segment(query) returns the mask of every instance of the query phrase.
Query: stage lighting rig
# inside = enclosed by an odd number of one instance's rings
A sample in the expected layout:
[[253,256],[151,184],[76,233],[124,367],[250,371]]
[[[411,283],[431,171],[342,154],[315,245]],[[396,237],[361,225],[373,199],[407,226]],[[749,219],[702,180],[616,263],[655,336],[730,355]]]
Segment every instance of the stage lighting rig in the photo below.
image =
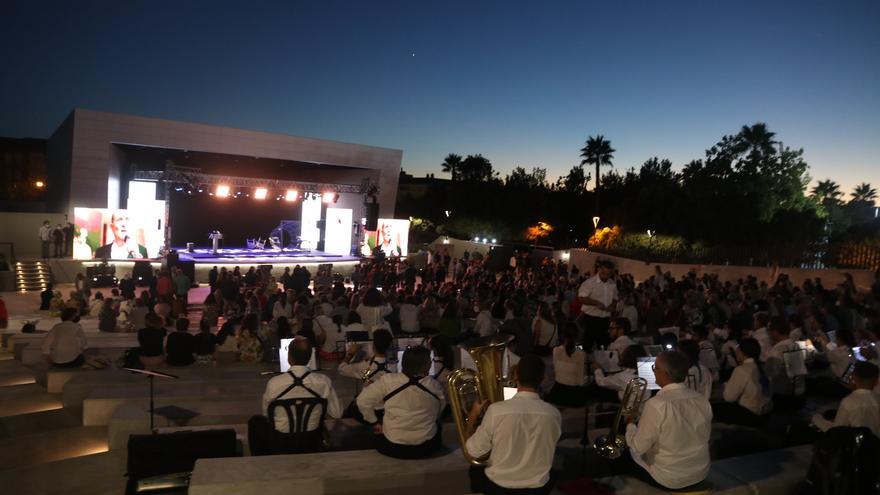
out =
[[289,202],[292,202],[297,200],[298,196],[298,191],[294,189],[290,189],[286,191],[285,200]]
[[266,198],[268,194],[268,189],[264,188],[257,188],[254,193],[254,199],[261,200],[267,199]]

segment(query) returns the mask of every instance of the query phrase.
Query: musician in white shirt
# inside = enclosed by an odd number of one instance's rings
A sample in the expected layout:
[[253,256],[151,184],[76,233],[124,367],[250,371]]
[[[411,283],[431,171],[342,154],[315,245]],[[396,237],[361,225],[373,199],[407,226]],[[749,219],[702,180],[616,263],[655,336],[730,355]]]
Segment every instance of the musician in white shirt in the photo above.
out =
[[[278,453],[314,452],[323,448],[324,425],[322,421],[324,414],[337,419],[341,416],[342,412],[338,398],[329,377],[310,370],[307,365],[312,355],[312,346],[308,339],[297,335],[289,347],[288,359],[291,367],[288,372],[276,376],[268,381],[262,401],[262,409],[267,416],[260,415],[252,417],[248,424],[249,443],[252,455],[260,455]],[[292,432],[287,413],[283,407],[277,406],[270,411],[270,406],[274,401],[288,399],[318,399],[322,404],[312,410],[305,425],[300,425],[301,431]],[[291,404],[290,410],[292,416],[298,424],[302,419],[296,417],[297,411]]]
[[[545,494],[551,491],[550,473],[556,446],[561,434],[561,414],[556,408],[540,399],[537,390],[544,378],[545,366],[541,358],[533,354],[528,354],[519,361],[516,374],[518,392],[512,399],[493,403],[486,408],[486,403],[475,403],[469,414],[467,424],[469,429],[466,447],[469,454],[478,458],[488,455],[488,465],[485,469],[475,466],[470,467],[471,491],[487,494]],[[486,412],[477,428],[477,421],[484,408]]]
[[[428,457],[442,447],[441,432],[438,420],[445,406],[445,398],[443,389],[439,383],[429,375],[431,363],[430,350],[420,346],[407,349],[404,353],[402,361],[402,373],[386,373],[357,397],[357,406],[367,423],[372,424],[377,437],[376,451],[387,456],[404,459],[416,459]],[[374,410],[383,406],[385,413],[380,423]]]
[[853,366],[853,379],[855,388],[852,393],[843,399],[832,421],[819,414],[814,415],[812,421],[814,425],[823,431],[839,426],[860,427],[869,428],[876,437],[880,438],[880,400],[872,390],[878,385],[878,367],[872,363],[858,360]]
[[687,388],[685,382],[690,364],[689,359],[680,352],[662,352],[657,358],[654,370],[656,382],[661,388],[657,395],[645,402],[642,413],[637,425],[627,418],[626,442],[629,447],[631,458],[639,468],[631,473],[668,489],[681,489],[702,482],[708,474],[710,466],[709,441],[711,431],[712,413],[708,400],[702,395]]
[[371,378],[364,383],[365,387],[377,379],[384,373],[388,371],[387,366],[387,353],[392,343],[393,339],[389,331],[380,328],[373,333],[372,348],[362,359],[355,361],[355,357],[360,353],[360,346],[354,342],[348,345],[346,355],[339,365],[337,370],[340,375],[362,380],[366,371],[371,370]]
[[611,342],[608,346],[608,350],[615,352],[617,356],[621,356],[624,350],[630,346],[636,344],[627,334],[631,329],[629,320],[622,317],[617,317],[612,319],[611,320],[609,326],[609,337]]
[[[782,317],[772,317],[768,329],[771,346],[766,353],[766,370],[771,382],[775,401],[778,407],[782,408],[797,407],[798,402],[795,393],[794,374],[797,370],[788,369],[785,358],[786,353],[801,350],[789,337],[790,330],[787,319]],[[762,356],[766,351],[762,343]]]
[[594,342],[598,345],[608,345],[608,329],[612,310],[617,300],[617,289],[616,282],[610,277],[614,265],[609,261],[599,261],[598,266],[598,273],[581,284],[577,294],[580,301],[582,314],[578,319],[578,323],[584,330],[584,349],[588,352],[592,350]]
[[751,333],[751,337],[756,339],[759,343],[762,350],[761,359],[766,362],[772,345],[767,327],[769,320],[769,318],[766,312],[758,312],[753,315],[753,329]]
[[614,373],[606,373],[596,362],[592,363],[595,385],[588,387],[588,400],[594,402],[615,402],[620,400],[628,383],[637,376],[637,366],[638,358],[647,357],[647,353],[642,345],[632,345],[623,351],[618,362],[621,371]]
[[716,421],[731,424],[736,424],[755,427],[761,424],[766,416],[772,409],[772,391],[769,378],[766,374],[760,361],[760,344],[754,339],[748,338],[741,341],[736,351],[737,360],[740,364],[734,369],[729,381],[725,384],[723,394],[724,402],[713,403],[713,416]]
[[679,342],[679,350],[687,356],[691,362],[691,366],[688,372],[687,384],[689,388],[698,392],[705,396],[707,400],[711,398],[713,385],[713,377],[711,371],[704,365],[700,361],[700,348],[696,341],[690,339]]
[[545,398],[546,401],[557,405],[569,407],[584,407],[586,400],[586,387],[584,386],[586,377],[586,354],[576,346],[578,331],[577,325],[570,321],[566,327],[563,337],[563,344],[554,348],[552,353],[553,367],[555,374],[555,382],[552,388]]

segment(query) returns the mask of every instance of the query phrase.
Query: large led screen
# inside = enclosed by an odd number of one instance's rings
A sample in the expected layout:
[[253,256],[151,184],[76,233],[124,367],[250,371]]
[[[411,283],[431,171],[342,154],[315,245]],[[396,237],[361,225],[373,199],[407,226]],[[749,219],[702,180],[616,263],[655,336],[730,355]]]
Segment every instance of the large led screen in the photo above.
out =
[[326,213],[325,242],[325,252],[333,254],[344,255],[350,255],[352,246],[351,242],[352,226],[352,210],[343,208],[327,208]]
[[410,224],[409,220],[385,219],[379,218],[376,231],[365,231],[364,243],[361,248],[362,254],[369,256],[373,254],[374,250],[378,247],[385,256],[390,257],[395,257],[406,256],[408,252],[408,233]]
[[73,254],[75,259],[109,259],[113,260],[158,258],[164,243],[164,201],[155,201],[142,203],[135,210],[116,209],[74,208],[75,233]]

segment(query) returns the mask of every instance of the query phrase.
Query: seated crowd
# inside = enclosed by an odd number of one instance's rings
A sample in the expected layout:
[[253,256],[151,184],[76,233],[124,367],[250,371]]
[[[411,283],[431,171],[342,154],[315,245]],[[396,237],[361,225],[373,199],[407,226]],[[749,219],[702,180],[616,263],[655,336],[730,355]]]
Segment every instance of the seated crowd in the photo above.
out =
[[[164,272],[136,298],[133,283],[91,301],[81,293],[60,304],[51,289],[45,309],[62,306],[62,321],[47,337],[42,350],[57,366],[76,366],[87,344],[74,327],[80,314],[97,316],[104,330],[137,329],[141,364],[148,368],[161,365],[186,366],[202,363],[270,362],[285,339],[289,339],[289,371],[269,380],[263,399],[263,415],[252,417],[248,429],[253,454],[317,451],[325,444],[324,417],[352,417],[374,428],[379,453],[405,459],[433,456],[442,446],[440,436],[448,402],[445,380],[454,366],[456,347],[472,338],[501,334],[509,336],[508,355],[517,392],[513,399],[492,404],[477,404],[469,413],[474,419],[466,447],[471,456],[489,458],[486,469],[471,469],[473,489],[489,493],[547,493],[551,486],[550,469],[561,426],[559,408],[618,403],[646,357],[653,356],[653,376],[660,390],[652,394],[646,390],[639,411],[626,417],[624,434],[629,453],[612,462],[596,461],[594,473],[628,473],[665,489],[683,489],[702,483],[710,468],[709,442],[713,421],[761,429],[775,411],[783,413],[789,427],[810,398],[841,405],[813,416],[817,431],[839,426],[862,427],[880,435],[876,344],[880,330],[880,282],[869,291],[858,291],[851,278],[828,290],[818,278],[798,287],[782,274],[772,285],[752,277],[723,283],[716,276],[689,274],[677,279],[661,271],[639,283],[600,260],[594,274],[582,274],[560,262],[546,261],[532,268],[518,259],[503,270],[490,270],[488,260],[478,256],[456,259],[431,253],[427,266],[419,271],[405,261],[387,260],[359,264],[347,282],[323,268],[315,278],[303,267],[285,271],[277,281],[267,270],[212,269],[198,332],[192,335],[187,314],[189,280]],[[308,365],[316,356],[321,368],[363,381],[363,389],[348,407],[341,405],[329,377]],[[407,347],[398,364],[394,341],[409,336],[423,337],[424,344]]]

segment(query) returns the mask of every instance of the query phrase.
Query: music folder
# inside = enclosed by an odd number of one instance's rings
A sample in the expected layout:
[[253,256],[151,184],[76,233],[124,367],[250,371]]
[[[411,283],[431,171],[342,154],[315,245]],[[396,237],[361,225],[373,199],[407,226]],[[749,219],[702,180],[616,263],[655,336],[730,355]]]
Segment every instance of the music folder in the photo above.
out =
[[660,390],[661,387],[657,384],[653,369],[653,366],[656,360],[656,357],[643,357],[637,359],[637,376],[646,380],[648,384],[648,390]]

